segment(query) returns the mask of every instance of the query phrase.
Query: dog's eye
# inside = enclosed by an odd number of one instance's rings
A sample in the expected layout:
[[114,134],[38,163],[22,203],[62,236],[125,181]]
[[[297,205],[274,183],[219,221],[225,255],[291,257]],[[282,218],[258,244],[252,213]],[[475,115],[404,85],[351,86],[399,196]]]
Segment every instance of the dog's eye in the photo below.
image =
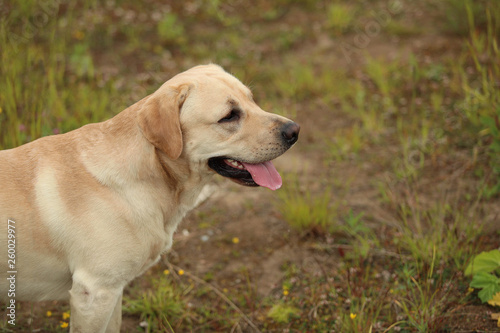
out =
[[219,123],[223,123],[236,121],[239,120],[240,116],[240,112],[237,110],[233,109],[232,111],[223,118],[218,121]]

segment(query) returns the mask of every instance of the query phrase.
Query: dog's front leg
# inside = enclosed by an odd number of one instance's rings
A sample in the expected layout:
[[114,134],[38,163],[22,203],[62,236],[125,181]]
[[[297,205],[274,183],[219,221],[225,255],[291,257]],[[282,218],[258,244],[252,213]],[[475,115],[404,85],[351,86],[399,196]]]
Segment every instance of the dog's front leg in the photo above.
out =
[[[80,271],[73,273],[73,284],[70,293],[71,316],[70,325],[70,333],[100,333],[109,332],[118,333],[120,329],[121,317],[118,322],[116,316],[121,315],[121,298],[123,290],[123,284],[116,285],[107,281],[103,281],[103,278],[97,278],[85,272]],[[119,302],[120,310],[116,310]]]
[[120,294],[116,303],[115,306],[114,310],[111,317],[109,321],[105,332],[107,333],[111,333],[120,332],[121,323],[122,319],[122,294]]

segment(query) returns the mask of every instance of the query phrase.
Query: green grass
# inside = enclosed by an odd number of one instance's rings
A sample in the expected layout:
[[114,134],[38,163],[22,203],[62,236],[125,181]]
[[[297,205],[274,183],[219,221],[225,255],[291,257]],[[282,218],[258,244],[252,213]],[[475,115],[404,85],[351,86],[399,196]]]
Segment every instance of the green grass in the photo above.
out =
[[[500,64],[496,61],[500,56],[498,36],[497,32],[500,28],[500,19],[497,12],[493,13],[494,8],[490,8],[486,12],[487,31],[481,34],[471,30],[466,54],[463,59],[462,66],[472,61],[474,65],[474,75],[469,76],[459,69],[465,96],[462,106],[463,112],[473,128],[479,133],[479,140],[486,148],[490,163],[491,172],[485,194],[488,198],[500,194],[500,160],[499,156],[500,150],[500,93],[496,86],[500,72]],[[469,6],[469,25],[474,25],[474,17]]]
[[320,233],[328,232],[333,230],[333,222],[336,215],[336,208],[332,203],[332,197],[329,189],[325,190],[318,194],[312,194],[309,190],[302,191],[296,178],[294,182],[291,176],[286,182],[291,186],[285,191],[281,191],[277,193],[280,200],[279,202],[278,209],[281,213],[286,221],[294,228],[299,231],[308,231],[313,230]]
[[[352,251],[344,256],[360,265],[368,258],[376,257],[380,252],[394,246],[392,254],[400,254],[403,262],[393,268],[402,281],[391,287],[391,295],[385,303],[376,304],[368,319],[366,314],[352,318],[350,314],[364,313],[366,295],[374,286],[364,285],[357,303],[339,317],[337,323],[342,331],[371,331],[376,320],[382,317],[386,328],[397,326],[404,330],[422,332],[440,330],[444,324],[443,313],[450,304],[463,302],[467,295],[461,291],[467,283],[464,279],[461,285],[453,287],[447,279],[456,279],[478,247],[477,241],[481,234],[481,215],[478,209],[483,201],[498,197],[498,111],[498,89],[493,81],[499,79],[498,61],[491,61],[498,58],[497,20],[487,7],[482,7],[486,29],[472,31],[458,61],[442,59],[440,63],[426,64],[412,55],[409,62],[399,60],[390,62],[367,58],[365,73],[370,80],[354,84],[348,80],[343,81],[351,92],[340,97],[340,104],[351,117],[363,124],[361,128],[355,125],[349,129],[336,132],[330,148],[334,153],[333,165],[345,162],[347,153],[358,155],[361,147],[367,148],[361,137],[381,135],[385,143],[395,142],[395,155],[389,162],[395,180],[379,179],[378,186],[384,203],[396,210],[395,223],[391,222],[392,231],[389,240],[363,223],[362,219],[349,215],[343,225],[337,215],[324,213],[332,218],[331,225],[343,226],[344,230],[332,229],[340,243],[345,242],[353,245],[340,247]],[[421,183],[436,164],[436,159],[447,155],[446,151],[464,151],[470,152],[464,162],[480,170],[483,178],[471,192],[455,192],[451,199],[444,191],[453,185],[443,181],[443,193],[435,193],[437,200],[432,204],[421,202]],[[281,196],[280,208],[290,225],[305,232],[304,216],[310,213],[309,228],[314,231],[317,227],[317,219],[308,211],[327,212],[328,204],[322,200],[321,192],[312,200],[310,193],[297,194],[295,187],[288,187]],[[439,86],[443,82],[454,89],[451,103],[447,90]],[[391,297],[397,306],[391,309],[385,307]],[[470,23],[474,27],[472,9],[468,7]]]
[[142,320],[146,322],[149,331],[154,332],[167,327],[171,327],[169,320],[182,318],[182,314],[186,312],[188,299],[182,296],[186,296],[173,286],[169,278],[164,277],[157,279],[153,279],[151,283],[153,288],[144,290],[137,290],[130,296],[124,297],[123,309],[123,313],[133,315],[137,315]]
[[299,313],[300,313],[298,309],[291,306],[288,306],[284,304],[277,303],[270,309],[268,313],[268,317],[278,323],[287,323],[290,321],[290,317],[293,316],[297,316],[297,318]]
[[[487,230],[500,196],[500,137],[499,48],[500,10],[496,1],[461,1],[425,2],[413,4],[424,13],[425,20],[420,27],[406,22],[407,6],[382,27],[379,35],[346,66],[339,46],[344,41],[351,43],[353,35],[386,4],[382,2],[334,2],[282,0],[277,7],[260,0],[251,8],[233,1],[210,1],[202,4],[143,7],[133,1],[123,0],[112,6],[95,1],[62,4],[57,12],[35,1],[7,2],[1,9],[0,41],[0,150],[15,147],[45,135],[67,132],[90,122],[103,121],[154,90],[170,76],[197,63],[219,62],[252,88],[257,101],[264,109],[299,119],[304,128],[294,154],[299,154],[307,169],[284,176],[284,185],[265,206],[270,210],[269,224],[279,225],[284,241],[268,243],[257,249],[245,247],[243,235],[238,246],[231,241],[233,234],[214,236],[219,256],[202,275],[203,280],[187,269],[186,275],[166,274],[158,267],[128,287],[124,304],[125,317],[149,323],[147,329],[137,326],[135,331],[244,331],[254,324],[263,331],[418,332],[453,330],[454,308],[478,303],[466,291],[471,279],[462,274],[470,259],[499,237]],[[225,266],[248,259],[259,263],[281,247],[285,241],[307,258],[308,265],[295,262],[281,267],[282,280],[265,296],[257,294],[258,274],[245,267],[221,274]],[[247,216],[236,208],[231,213],[204,206],[189,218],[202,232],[215,230],[220,222]],[[62,331],[59,318],[45,316],[46,309],[33,304],[33,311],[23,307],[19,332],[30,327]],[[442,50],[427,42],[424,49],[397,52],[393,58],[378,49],[378,42],[391,50],[425,33],[432,30],[447,40]],[[261,208],[259,200],[248,199],[240,208],[254,214]],[[42,14],[45,19],[34,26],[31,21]],[[49,307],[55,314],[64,306],[59,304]],[[0,333],[12,328],[1,322]],[[182,252],[173,258],[182,262]]]
[[[13,11],[10,16],[11,21],[2,21],[0,28],[0,45],[2,45],[0,73],[1,108],[0,125],[2,132],[0,139],[0,148],[12,148],[42,136],[70,131],[88,122],[97,122],[108,118],[122,109],[124,105],[113,81],[104,78],[96,73],[87,41],[74,40],[71,44],[64,41],[70,36],[64,36],[59,23],[49,16],[47,24],[40,28],[33,27],[33,32],[15,31],[11,22],[22,19],[16,16],[17,12]],[[40,13],[41,9],[33,4],[33,12],[25,15],[34,17]],[[71,14],[66,16],[67,24],[71,24],[74,18]]]
[[347,31],[352,28],[355,21],[355,16],[356,14],[352,5],[337,2],[329,5],[327,9],[327,26],[332,30],[334,34],[340,34]]
[[[495,15],[498,23],[499,16],[500,4],[493,0],[488,0],[480,2],[469,0],[447,0],[437,5],[441,7],[444,18],[445,25],[444,26],[445,31],[463,36],[467,36],[472,31],[471,26],[463,23],[473,18],[475,22],[474,28],[475,27],[483,28],[492,26],[489,24],[485,11],[485,7],[489,10],[491,14]],[[495,30],[496,33],[500,32],[499,27],[496,25]]]

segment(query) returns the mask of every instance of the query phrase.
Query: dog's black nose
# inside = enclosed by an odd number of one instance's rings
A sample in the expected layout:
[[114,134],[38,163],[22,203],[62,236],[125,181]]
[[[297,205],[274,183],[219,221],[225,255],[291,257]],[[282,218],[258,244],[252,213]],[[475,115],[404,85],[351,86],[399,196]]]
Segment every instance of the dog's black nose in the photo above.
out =
[[282,136],[287,144],[292,145],[298,140],[298,136],[300,131],[300,127],[297,123],[293,122],[288,122],[290,123],[285,124],[282,129]]

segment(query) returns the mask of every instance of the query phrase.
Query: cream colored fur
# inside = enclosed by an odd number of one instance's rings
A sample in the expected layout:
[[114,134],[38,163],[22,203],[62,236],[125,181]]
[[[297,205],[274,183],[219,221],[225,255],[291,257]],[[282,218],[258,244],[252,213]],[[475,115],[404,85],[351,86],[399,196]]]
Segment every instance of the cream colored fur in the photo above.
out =
[[[201,191],[215,172],[206,165],[209,157],[226,156],[256,163],[277,157],[287,149],[263,150],[263,146],[281,147],[274,128],[290,120],[263,111],[254,103],[250,90],[215,64],[193,68],[170,79],[155,92],[105,122],[87,125],[65,134],[44,137],[14,149],[0,151],[0,241],[2,253],[0,263],[0,300],[6,297],[6,226],[8,218],[16,222],[16,301],[69,300],[71,305],[71,332],[119,332],[121,320],[121,302],[123,287],[158,261],[161,254],[171,249],[173,234],[182,218],[193,208]],[[242,111],[241,120],[234,124],[221,124],[217,122],[228,113],[235,102]]]

